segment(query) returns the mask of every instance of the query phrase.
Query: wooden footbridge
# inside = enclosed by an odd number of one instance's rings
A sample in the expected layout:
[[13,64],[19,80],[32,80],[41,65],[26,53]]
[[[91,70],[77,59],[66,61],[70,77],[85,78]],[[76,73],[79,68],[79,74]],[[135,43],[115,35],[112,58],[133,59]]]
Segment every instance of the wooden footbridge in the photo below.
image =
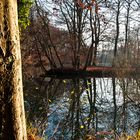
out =
[[47,71],[46,72],[45,76],[49,77],[60,78],[76,78],[93,77],[97,78],[106,77],[126,77],[139,76],[140,74],[140,68],[128,68],[114,67],[98,66],[89,66],[85,69],[81,68],[77,70],[73,68],[59,68],[51,69]]

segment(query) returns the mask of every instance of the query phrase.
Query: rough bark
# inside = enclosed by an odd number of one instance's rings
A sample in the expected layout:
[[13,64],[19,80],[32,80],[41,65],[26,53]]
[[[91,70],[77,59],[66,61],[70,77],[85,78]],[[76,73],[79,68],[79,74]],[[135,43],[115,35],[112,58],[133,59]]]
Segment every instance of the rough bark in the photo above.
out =
[[15,0],[0,0],[0,93],[1,117],[1,121],[2,125],[1,130],[1,136],[0,134],[1,139],[8,140],[27,140],[26,131],[26,125],[24,107],[23,93],[22,84],[22,79],[21,58],[20,46],[19,35],[18,25],[17,6],[17,1]]

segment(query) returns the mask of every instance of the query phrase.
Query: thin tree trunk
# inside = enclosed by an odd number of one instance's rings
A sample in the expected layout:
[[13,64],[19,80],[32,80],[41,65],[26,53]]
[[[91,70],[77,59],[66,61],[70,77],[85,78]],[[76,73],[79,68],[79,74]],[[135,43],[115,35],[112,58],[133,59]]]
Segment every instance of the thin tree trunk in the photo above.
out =
[[[115,40],[114,53],[114,60],[116,59],[117,53],[117,49],[119,36],[120,26],[119,28],[119,23],[120,9],[120,1],[118,0],[117,14],[116,17],[116,35]],[[113,63],[114,66],[114,61]]]
[[0,40],[0,55],[1,59],[0,72],[1,81],[0,84],[0,91],[2,98],[3,103],[2,106],[3,109],[2,114],[2,137],[0,137],[4,140],[27,140],[26,129],[26,125],[24,107],[23,93],[22,84],[22,79],[21,58],[20,46],[19,35],[18,25],[17,6],[17,1],[15,0],[0,0],[0,31],[1,35]]
[[116,96],[116,83],[115,78],[112,78],[113,94],[113,98],[114,110],[114,116],[113,125],[113,129],[116,130],[116,123],[117,113],[117,109]]
[[[129,18],[130,14],[129,16],[130,10],[130,4],[131,4],[129,0],[128,2],[127,13],[126,17],[125,30],[125,43],[124,41],[125,51],[124,49],[125,53],[124,51],[125,59],[126,66],[127,64],[128,60],[127,62],[128,58],[129,48],[128,47],[128,43],[129,31],[130,33],[129,28]],[[129,57],[129,59],[130,59],[130,58]]]

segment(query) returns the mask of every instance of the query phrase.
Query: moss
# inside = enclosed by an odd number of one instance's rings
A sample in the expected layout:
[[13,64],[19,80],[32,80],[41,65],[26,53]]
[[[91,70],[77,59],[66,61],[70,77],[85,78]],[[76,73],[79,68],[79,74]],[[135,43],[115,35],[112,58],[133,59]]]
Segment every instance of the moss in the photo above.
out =
[[34,0],[18,0],[18,14],[19,22],[18,20],[20,29],[25,29],[30,23],[29,19],[28,16],[29,18],[30,9],[32,5]]

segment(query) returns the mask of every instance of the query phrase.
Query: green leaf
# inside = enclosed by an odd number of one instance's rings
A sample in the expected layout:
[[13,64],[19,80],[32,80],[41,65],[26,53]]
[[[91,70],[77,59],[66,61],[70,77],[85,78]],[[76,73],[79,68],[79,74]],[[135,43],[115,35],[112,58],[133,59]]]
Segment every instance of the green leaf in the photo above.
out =
[[81,124],[80,129],[83,129],[85,127],[82,125]]

